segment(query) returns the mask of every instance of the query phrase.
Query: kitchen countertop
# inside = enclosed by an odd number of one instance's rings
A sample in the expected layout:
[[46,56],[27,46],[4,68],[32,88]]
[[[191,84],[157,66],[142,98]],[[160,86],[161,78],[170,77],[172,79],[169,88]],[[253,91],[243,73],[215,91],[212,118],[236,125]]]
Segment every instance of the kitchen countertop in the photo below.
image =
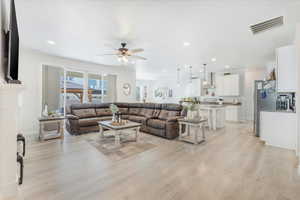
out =
[[226,105],[212,104],[198,104],[199,108],[202,109],[200,108],[204,109],[208,108],[209,109],[217,109],[226,107]]
[[234,106],[238,106],[242,105],[239,101],[239,103],[225,102],[222,103],[224,104],[220,104],[213,102],[201,102],[198,104],[203,105],[224,105],[225,106],[229,105],[232,106],[230,105]]
[[[238,103],[228,102],[223,102],[223,104],[220,104],[216,102],[194,102],[194,103],[200,105],[198,104],[203,105],[217,105],[232,106],[240,106],[243,104],[239,102]],[[192,103],[191,101],[180,101],[180,103]]]
[[268,112],[281,113],[292,113],[296,114],[296,112],[292,111],[276,110],[277,111],[262,111],[264,110],[260,111],[261,112]]

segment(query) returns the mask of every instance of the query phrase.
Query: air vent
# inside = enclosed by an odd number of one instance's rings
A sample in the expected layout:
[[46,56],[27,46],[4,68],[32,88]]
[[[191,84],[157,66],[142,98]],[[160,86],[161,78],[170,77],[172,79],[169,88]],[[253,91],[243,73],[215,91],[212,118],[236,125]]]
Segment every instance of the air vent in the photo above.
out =
[[271,29],[282,25],[283,25],[283,16],[282,16],[268,20],[264,22],[259,23],[254,25],[251,25],[250,28],[254,35],[255,34]]

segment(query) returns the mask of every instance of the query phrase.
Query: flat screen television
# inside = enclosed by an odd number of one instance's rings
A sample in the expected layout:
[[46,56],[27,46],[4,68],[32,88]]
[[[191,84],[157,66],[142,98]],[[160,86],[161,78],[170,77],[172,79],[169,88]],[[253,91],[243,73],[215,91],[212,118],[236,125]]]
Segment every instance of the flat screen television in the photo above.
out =
[[14,83],[19,84],[21,83],[18,78],[18,72],[19,66],[18,68],[19,62],[19,37],[17,21],[16,13],[15,4],[14,0],[11,0],[10,8],[10,12],[9,29],[6,34],[6,50],[7,50],[6,54],[7,58],[6,79],[8,83]]

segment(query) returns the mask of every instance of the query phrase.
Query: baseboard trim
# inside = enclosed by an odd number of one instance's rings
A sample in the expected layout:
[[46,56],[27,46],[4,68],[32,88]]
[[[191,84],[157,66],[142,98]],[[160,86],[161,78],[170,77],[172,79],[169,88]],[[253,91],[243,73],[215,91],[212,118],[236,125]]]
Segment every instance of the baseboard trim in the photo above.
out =
[[[296,155],[296,148],[294,147],[295,148],[291,147],[289,147],[273,144],[271,144],[267,142],[264,140],[262,141],[265,141],[265,145],[268,146],[280,148],[282,149],[294,151]],[[299,164],[300,166],[300,163]]]

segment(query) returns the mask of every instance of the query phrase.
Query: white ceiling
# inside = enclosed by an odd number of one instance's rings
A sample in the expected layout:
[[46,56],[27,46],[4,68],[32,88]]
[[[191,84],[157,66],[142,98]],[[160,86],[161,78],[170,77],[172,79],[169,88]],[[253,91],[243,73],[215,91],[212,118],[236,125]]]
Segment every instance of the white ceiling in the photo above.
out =
[[[127,41],[130,48],[142,47],[146,51],[140,55],[147,57],[148,61],[139,61],[136,65],[138,78],[152,79],[165,76],[176,75],[176,68],[180,66],[191,65],[196,68],[205,62],[210,62],[212,57],[218,58],[215,63],[209,63],[209,67],[212,71],[223,69],[226,64],[235,67],[263,67],[265,62],[273,58],[275,48],[292,43],[295,29],[296,22],[300,21],[299,0],[197,0],[151,0],[118,0],[16,0],[20,37],[22,45],[48,53],[65,57],[111,65],[119,65],[115,57],[100,57],[96,54],[109,53],[108,43],[118,47],[120,42]],[[256,35],[251,34],[249,26],[281,15],[285,17],[285,25],[281,27]],[[48,45],[47,40],[54,40],[57,45]],[[188,41],[191,45],[186,47],[182,44]]]

